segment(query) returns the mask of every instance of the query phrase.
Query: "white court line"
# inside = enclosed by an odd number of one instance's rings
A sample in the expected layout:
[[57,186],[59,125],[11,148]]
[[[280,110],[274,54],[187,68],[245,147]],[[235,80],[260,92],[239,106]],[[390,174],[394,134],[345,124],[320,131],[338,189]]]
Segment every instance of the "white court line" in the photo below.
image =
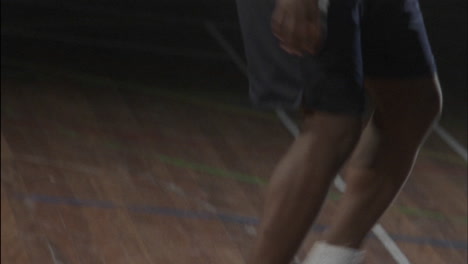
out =
[[467,151],[467,149],[465,148],[452,136],[443,128],[438,124],[436,124],[434,128],[434,130],[450,147],[466,161],[467,161],[468,156]]
[[[405,255],[400,249],[395,242],[380,224],[378,224],[371,230],[374,234],[381,242],[391,255],[398,264],[410,264],[409,260]],[[210,22],[206,22],[206,26],[208,31],[212,34],[213,38],[222,46],[231,57],[234,62],[245,75],[247,71],[245,62],[237,53],[234,49],[226,40],[222,35],[216,28],[214,24]],[[296,137],[299,133],[299,129],[292,119],[287,115],[283,109],[276,109],[276,112],[279,118],[294,137]],[[345,188],[345,184],[342,178],[338,174],[335,181],[335,185],[342,193]]]
[[217,29],[215,25],[212,22],[206,21],[205,26],[207,30],[218,42],[221,46],[228,54],[244,75],[248,76],[247,68],[245,63],[243,60],[232,47],[230,44],[222,35]]
[[278,117],[282,122],[283,124],[291,134],[295,137],[296,137],[300,134],[300,130],[299,128],[294,122],[287,114],[284,110],[280,109],[276,109],[275,111]]
[[47,239],[46,243],[52,259],[54,264],[62,264],[62,262],[58,260],[56,256],[55,251],[52,247],[49,241]]
[[98,39],[87,37],[70,35],[66,36],[57,34],[44,33],[15,28],[3,28],[2,26],[1,31],[2,39],[4,35],[17,36],[27,38],[34,38],[43,39],[65,43],[70,43],[89,46],[105,48],[112,48],[128,50],[133,50],[141,52],[146,52],[158,55],[167,55],[188,57],[200,59],[226,60],[230,59],[224,54],[219,52],[215,52],[191,49],[184,49],[173,47],[168,47],[156,46],[152,44],[141,44],[136,42],[113,40]]

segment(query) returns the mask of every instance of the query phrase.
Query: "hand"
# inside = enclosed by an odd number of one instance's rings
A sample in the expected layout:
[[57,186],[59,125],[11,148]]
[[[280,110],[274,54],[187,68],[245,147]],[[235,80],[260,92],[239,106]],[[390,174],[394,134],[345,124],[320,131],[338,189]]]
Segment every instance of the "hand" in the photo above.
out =
[[315,55],[321,50],[325,39],[325,27],[320,16],[318,0],[276,0],[276,4],[272,19],[272,27],[273,33],[280,41],[281,47],[288,53],[301,56],[305,53],[309,53]]

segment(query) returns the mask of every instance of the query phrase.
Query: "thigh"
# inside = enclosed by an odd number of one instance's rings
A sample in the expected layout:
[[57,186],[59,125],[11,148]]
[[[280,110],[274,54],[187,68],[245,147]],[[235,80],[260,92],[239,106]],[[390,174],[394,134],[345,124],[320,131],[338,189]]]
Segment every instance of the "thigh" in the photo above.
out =
[[399,135],[403,137],[418,139],[423,135],[440,113],[442,105],[442,96],[440,86],[436,75],[433,76],[408,79],[401,79],[367,78],[365,82],[366,87],[374,104],[374,111],[373,120],[381,133],[389,133],[395,136]]
[[382,157],[380,162],[384,162],[389,156],[391,159],[412,159],[425,138],[441,110],[441,92],[437,77],[408,79],[366,79],[365,83],[373,102],[373,113],[349,162],[349,168],[358,168],[376,166],[376,158]]

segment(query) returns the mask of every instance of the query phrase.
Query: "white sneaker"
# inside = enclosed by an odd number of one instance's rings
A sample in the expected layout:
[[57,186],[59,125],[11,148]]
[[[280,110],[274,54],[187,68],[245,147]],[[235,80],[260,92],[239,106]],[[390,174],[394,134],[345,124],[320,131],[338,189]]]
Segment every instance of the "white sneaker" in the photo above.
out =
[[309,252],[304,260],[303,264],[362,264],[364,257],[364,251],[328,244],[324,242],[320,241],[315,243],[313,247]]

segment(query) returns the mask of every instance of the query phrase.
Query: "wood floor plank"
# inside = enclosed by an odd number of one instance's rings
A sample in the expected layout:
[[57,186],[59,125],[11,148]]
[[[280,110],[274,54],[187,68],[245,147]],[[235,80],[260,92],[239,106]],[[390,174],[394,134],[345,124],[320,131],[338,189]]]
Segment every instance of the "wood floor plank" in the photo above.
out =
[[[79,87],[81,83],[67,79],[33,80],[42,92],[32,91],[28,84],[7,91],[2,88],[2,103],[9,103],[10,110],[2,112],[2,206],[2,232],[11,226],[19,235],[7,234],[16,249],[3,256],[6,249],[2,244],[2,260],[21,259],[36,259],[49,263],[55,259],[64,263],[201,263],[244,263],[253,242],[256,226],[251,223],[231,221],[218,216],[225,214],[236,219],[258,219],[263,203],[263,191],[273,168],[293,139],[278,121],[257,120],[234,113],[227,113],[205,106],[182,103],[175,98],[166,98],[108,87]],[[444,241],[466,241],[466,225],[454,218],[466,216],[466,166],[436,160],[431,156],[423,156],[418,161],[413,175],[399,198],[382,219],[382,224],[391,234]],[[414,263],[442,263],[447,260],[457,264],[466,257],[466,251],[423,242],[419,244],[396,237],[397,243]],[[366,263],[395,263],[377,238],[369,238],[365,245],[368,252]],[[316,223],[326,226],[330,224],[338,202],[329,199]],[[405,208],[420,208],[426,214],[405,212]],[[434,143],[431,150],[446,151],[439,143]],[[320,231],[313,231],[311,239],[320,239]],[[21,194],[28,199],[13,199],[14,194]],[[24,254],[24,247],[32,249]],[[61,89],[65,84],[69,90]],[[244,179],[259,180],[251,182]]]
[[[27,259],[37,261],[37,263],[50,263],[53,261],[51,253],[47,246],[47,242],[43,235],[41,228],[41,224],[35,218],[35,211],[37,210],[37,206],[33,201],[20,199],[9,199],[9,201],[11,212],[14,217],[16,225],[11,227],[16,229],[18,238],[24,246],[29,258]],[[17,174],[16,177],[20,177]],[[12,259],[7,261],[13,261]]]
[[1,261],[4,263],[9,263],[9,262],[21,264],[31,263],[31,260],[29,258],[26,245],[23,240],[20,239],[18,232],[18,227],[16,223],[16,219],[10,205],[6,192],[2,185],[1,192],[1,237],[2,241],[1,254]]

